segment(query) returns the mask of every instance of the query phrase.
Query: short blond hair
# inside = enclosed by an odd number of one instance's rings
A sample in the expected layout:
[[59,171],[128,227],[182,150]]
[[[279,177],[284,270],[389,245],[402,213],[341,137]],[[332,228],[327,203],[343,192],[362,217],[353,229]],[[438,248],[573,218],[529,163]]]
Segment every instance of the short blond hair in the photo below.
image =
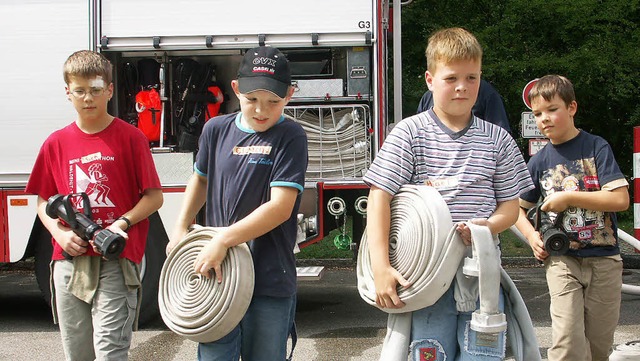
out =
[[555,95],[558,95],[564,102],[567,106],[576,100],[574,88],[570,80],[563,76],[551,74],[552,75],[546,75],[539,79],[532,87],[527,97],[530,103],[535,98],[541,97],[547,101],[551,101]]
[[102,77],[106,84],[110,84],[112,81],[112,65],[108,59],[103,55],[93,51],[85,50],[81,50],[70,55],[65,62],[63,68],[63,75],[65,83],[69,84],[72,77],[78,77],[87,79],[98,76]]
[[433,72],[438,63],[447,64],[462,60],[467,60],[481,62],[483,53],[482,48],[475,36],[463,28],[446,28],[437,31],[430,36],[428,41],[428,45],[425,51],[427,63],[427,67],[429,71]]

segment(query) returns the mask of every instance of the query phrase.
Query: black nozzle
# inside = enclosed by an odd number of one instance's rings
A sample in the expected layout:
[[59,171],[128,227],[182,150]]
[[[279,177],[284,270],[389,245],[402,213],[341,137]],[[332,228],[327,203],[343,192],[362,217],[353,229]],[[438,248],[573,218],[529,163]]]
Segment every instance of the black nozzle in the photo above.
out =
[[118,258],[120,254],[124,249],[126,243],[125,239],[122,235],[113,232],[107,229],[98,231],[94,239],[94,243],[102,255],[109,260],[116,259]]
[[[104,229],[93,221],[91,217],[91,208],[89,199],[86,193],[74,193],[65,196],[58,194],[49,198],[45,211],[48,216],[54,219],[60,218],[66,222],[76,235],[85,240],[88,241],[93,239],[98,250],[106,259],[117,259],[124,248],[126,239],[122,236],[109,230]],[[71,201],[79,197],[82,201],[82,206],[83,212],[78,212]],[[65,258],[70,259],[71,257],[65,254]]]
[[549,228],[544,232],[543,237],[544,247],[547,252],[552,256],[558,256],[566,254],[569,251],[570,241],[566,233],[559,229]]
[[569,249],[570,244],[570,240],[566,232],[562,228],[561,223],[562,225],[563,212],[558,213],[554,222],[552,222],[548,214],[544,213],[541,209],[542,202],[540,203],[534,208],[533,208],[527,213],[527,217],[536,230],[540,233],[545,250],[552,256],[557,256],[566,254]]

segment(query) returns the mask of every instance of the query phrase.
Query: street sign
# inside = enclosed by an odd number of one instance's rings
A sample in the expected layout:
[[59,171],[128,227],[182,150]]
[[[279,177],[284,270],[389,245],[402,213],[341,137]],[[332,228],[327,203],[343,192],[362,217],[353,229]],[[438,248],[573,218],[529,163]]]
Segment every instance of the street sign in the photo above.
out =
[[527,107],[527,108],[531,110],[531,105],[528,99],[528,95],[534,85],[537,83],[538,79],[537,78],[528,82],[525,86],[523,90],[522,97],[523,101]]
[[531,156],[535,154],[543,148],[549,141],[548,139],[529,139],[529,155]]
[[545,138],[539,130],[536,124],[535,118],[532,112],[523,112],[521,115],[521,130],[523,138]]

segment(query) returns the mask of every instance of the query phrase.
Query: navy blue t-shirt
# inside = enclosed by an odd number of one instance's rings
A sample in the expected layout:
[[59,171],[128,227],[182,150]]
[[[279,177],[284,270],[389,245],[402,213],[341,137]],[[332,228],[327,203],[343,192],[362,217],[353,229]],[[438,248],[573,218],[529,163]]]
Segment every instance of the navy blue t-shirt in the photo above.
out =
[[299,192],[291,217],[286,221],[268,233],[248,242],[253,258],[255,270],[255,295],[286,297],[296,293],[296,276],[295,257],[293,253],[297,232],[297,215],[305,180],[304,178],[307,165],[307,137],[301,126],[291,119],[283,117],[272,127],[264,132],[256,132],[241,125],[241,112],[212,118],[205,125],[199,141],[199,150],[196,157],[195,170],[200,175],[207,177],[206,225],[220,227],[229,226],[242,219],[270,199],[270,188],[278,186],[296,188]]
[[[535,189],[521,195],[521,199],[531,203],[537,203],[540,198],[544,199],[551,194],[557,191],[600,191],[603,187],[614,189],[620,186],[628,185],[616,161],[610,146],[603,138],[580,130],[576,137],[564,143],[556,145],[549,143],[532,157],[527,165],[534,182]],[[563,212],[561,225],[571,240],[571,248],[567,254],[578,257],[608,256],[620,254],[617,238],[617,221],[615,212],[605,212],[588,210],[574,207],[570,207]],[[555,220],[556,214],[550,211],[551,221]]]

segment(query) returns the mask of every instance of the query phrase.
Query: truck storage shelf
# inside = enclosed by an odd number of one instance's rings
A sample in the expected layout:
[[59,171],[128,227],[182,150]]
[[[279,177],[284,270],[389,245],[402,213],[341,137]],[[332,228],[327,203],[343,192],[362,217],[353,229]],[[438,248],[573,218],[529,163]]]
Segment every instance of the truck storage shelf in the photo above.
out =
[[364,97],[348,96],[343,96],[339,97],[305,97],[307,98],[299,97],[294,97],[290,100],[289,104],[296,103],[294,104],[321,103],[325,103],[329,101],[329,100],[333,103],[337,102],[344,103],[362,102],[365,103],[371,100],[369,96]]

